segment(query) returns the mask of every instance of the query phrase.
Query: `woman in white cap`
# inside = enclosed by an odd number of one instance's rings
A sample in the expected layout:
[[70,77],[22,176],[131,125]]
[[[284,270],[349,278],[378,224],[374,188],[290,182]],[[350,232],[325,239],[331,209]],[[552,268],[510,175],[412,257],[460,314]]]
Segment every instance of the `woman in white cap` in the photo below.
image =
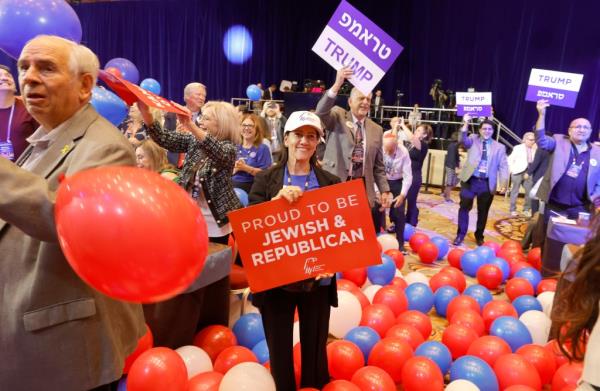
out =
[[[271,289],[253,295],[253,304],[260,309],[269,350],[271,371],[278,391],[297,390],[295,381],[293,355],[293,333],[294,313],[297,307],[299,316],[302,365],[301,387],[312,387],[320,389],[329,382],[329,378],[326,349],[330,311],[330,306],[337,306],[337,289],[334,275],[324,274],[313,278]],[[279,162],[271,168],[257,174],[249,197],[250,205],[281,198],[292,204],[298,201],[304,192],[341,182],[339,178],[319,168],[316,157],[316,148],[323,134],[321,122],[318,116],[308,111],[299,111],[291,114],[285,126],[282,152]]]

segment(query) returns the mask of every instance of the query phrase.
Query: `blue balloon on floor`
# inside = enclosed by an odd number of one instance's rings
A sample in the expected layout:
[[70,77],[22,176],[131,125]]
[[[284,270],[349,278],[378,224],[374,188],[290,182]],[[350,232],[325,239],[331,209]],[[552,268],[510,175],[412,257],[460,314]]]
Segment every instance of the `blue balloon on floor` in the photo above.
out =
[[405,294],[407,298],[408,302],[408,306],[409,310],[416,310],[426,314],[430,311],[434,304],[434,295],[430,287],[426,284],[417,282],[409,285],[405,290]]
[[258,342],[265,339],[265,337],[261,315],[256,313],[250,313],[242,316],[236,321],[233,327],[233,331],[237,339],[238,344],[251,350]]
[[368,361],[368,357],[374,345],[381,339],[379,335],[375,330],[370,327],[364,326],[360,326],[352,329],[345,335],[344,339],[352,342],[357,345],[363,354],[366,363]]
[[450,301],[454,298],[460,295],[457,289],[451,286],[446,285],[437,289],[434,295],[434,304],[437,314],[445,318],[446,316],[446,311]]
[[481,309],[489,302],[493,300],[492,294],[490,292],[487,288],[479,284],[474,284],[465,289],[466,290],[462,293],[475,299],[478,303]]
[[524,295],[516,298],[512,303],[519,316],[519,317],[524,313],[531,310],[543,311],[542,305],[535,297],[528,295]]
[[540,272],[536,269],[532,267],[527,267],[522,269],[515,273],[514,277],[518,277],[523,278],[529,281],[534,289],[534,292],[537,292],[537,287],[540,282],[542,278]]
[[160,95],[161,91],[161,87],[159,82],[157,80],[150,78],[146,78],[140,83],[140,87],[157,95]]
[[380,264],[369,266],[367,269],[367,275],[370,282],[375,285],[381,285],[383,286],[389,284],[393,279],[395,275],[396,271],[396,267],[395,263],[389,255],[382,254],[382,263]]
[[254,353],[258,360],[260,364],[263,364],[269,360],[269,352],[266,340],[263,340],[259,342],[252,348],[252,352]]
[[431,242],[435,244],[438,249],[438,258],[436,259],[440,260],[444,258],[448,252],[449,250],[449,243],[448,239],[441,237],[438,236],[431,238]]
[[475,277],[478,269],[484,264],[483,260],[475,250],[471,250],[466,252],[461,256],[460,263],[462,269],[464,273],[471,277]]
[[246,92],[247,97],[252,101],[258,101],[261,99],[262,93],[260,89],[257,85],[252,84],[247,87]]
[[531,344],[533,341],[530,333],[526,326],[518,319],[508,316],[501,316],[493,321],[490,327],[489,335],[493,335],[499,337],[509,344],[513,352],[513,353],[522,346],[527,344]]
[[125,102],[118,97],[118,96],[102,87],[95,86],[92,91],[92,97],[90,103],[100,115],[107,119],[111,123],[116,126],[122,123],[128,115],[128,107]]
[[457,359],[450,367],[450,382],[461,379],[469,381],[473,383],[482,391],[498,391],[499,387],[497,378],[493,370],[486,361],[478,357],[469,355],[465,355]]
[[405,225],[404,232],[404,239],[405,241],[409,241],[410,239],[414,234],[416,230],[415,231],[415,227],[410,224],[406,223]]
[[242,25],[234,25],[228,29],[224,35],[223,42],[223,50],[228,61],[234,64],[242,64],[248,60],[251,56],[253,51],[253,41],[250,33],[246,27]]
[[510,274],[510,266],[507,261],[502,258],[496,257],[495,258],[488,262],[488,263],[496,266],[499,267],[502,272],[503,276],[503,282],[505,282],[508,278]]
[[480,246],[474,250],[479,256],[483,261],[483,263],[487,263],[494,259],[496,257],[495,252],[493,249],[487,246]]
[[247,206],[249,202],[248,195],[245,191],[239,188],[234,188],[234,192],[235,192],[238,198],[244,207],[246,207]]
[[104,69],[107,69],[111,67],[117,68],[122,74],[123,78],[136,85],[139,81],[139,72],[137,68],[130,60],[123,58],[115,58],[108,61],[105,65]]
[[417,347],[414,353],[415,356],[419,356],[426,357],[430,359],[436,363],[444,376],[450,368],[452,361],[452,357],[450,352],[448,348],[443,344],[439,342],[435,341],[426,341]]

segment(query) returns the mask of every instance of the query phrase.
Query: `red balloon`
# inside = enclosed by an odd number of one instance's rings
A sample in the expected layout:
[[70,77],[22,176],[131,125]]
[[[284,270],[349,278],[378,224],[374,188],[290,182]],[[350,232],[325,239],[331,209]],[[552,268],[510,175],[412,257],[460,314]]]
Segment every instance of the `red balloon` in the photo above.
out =
[[351,381],[362,390],[392,391],[396,391],[396,385],[390,375],[380,368],[372,366],[365,366],[357,371],[353,376]]
[[123,76],[121,72],[118,68],[114,67],[109,67],[105,69],[106,72],[118,77],[123,78]]
[[388,330],[385,336],[385,338],[395,337],[403,340],[407,342],[411,347],[414,351],[422,343],[426,340],[425,339],[417,328],[409,324],[397,324]]
[[537,287],[537,293],[538,295],[544,292],[550,291],[555,292],[557,288],[557,280],[555,279],[544,279],[542,280],[541,280]]
[[402,372],[402,379],[403,389],[406,391],[442,391],[444,388],[444,380],[440,369],[436,363],[430,359],[425,357],[418,356],[410,359],[405,363]]
[[535,367],[530,363],[521,355],[511,353],[502,356],[497,359],[493,368],[499,383],[500,389],[504,389],[510,386],[517,385],[523,385],[528,386],[538,391],[540,391],[542,387],[542,383],[539,375]]
[[362,368],[365,364],[364,356],[359,348],[352,342],[344,340],[337,340],[327,344],[327,353],[329,373],[332,379],[341,379],[350,380],[352,376],[358,369]]
[[405,290],[408,285],[404,279],[400,277],[394,277],[392,280],[391,285],[401,288],[403,290]]
[[478,313],[482,313],[480,307],[477,301],[472,297],[465,295],[461,295],[452,299],[448,305],[446,311],[446,319],[451,319],[455,312],[466,309],[472,310]]
[[430,287],[434,293],[442,286],[453,286],[455,279],[450,273],[438,272],[430,278],[429,283]]
[[525,295],[534,295],[534,291],[533,287],[529,281],[523,278],[517,277],[511,279],[507,281],[505,288],[505,292],[510,301],[514,301],[517,297]]
[[163,347],[159,347],[150,349],[140,355],[132,365],[127,378],[127,389],[130,391],[179,391],[187,388],[188,380],[187,369],[183,360],[174,350]]
[[[502,247],[497,251],[496,256],[504,259],[510,263],[510,258],[514,256],[517,256],[522,257],[522,251],[512,248],[506,248]],[[523,260],[527,259],[523,257],[524,258]]]
[[198,374],[189,380],[188,387],[187,391],[218,391],[219,386],[223,377],[223,374],[213,371],[205,372]]
[[334,380],[326,385],[322,390],[323,391],[361,391],[359,387],[349,381],[345,380]]
[[445,266],[439,271],[444,273],[449,274],[453,277],[454,281],[451,285],[455,288],[461,293],[465,290],[466,286],[466,279],[464,273],[458,268],[451,266]]
[[499,243],[490,241],[485,241],[487,242],[484,242],[483,246],[489,247],[493,249],[496,254],[499,250],[500,250],[501,246]]
[[450,324],[458,324],[472,329],[476,332],[479,337],[485,334],[485,324],[483,319],[479,313],[475,311],[468,309],[463,309],[455,312],[450,320]]
[[510,266],[510,278],[513,278],[514,276],[518,271],[522,269],[532,267],[529,263],[525,261],[519,260],[519,261],[511,263]]
[[123,371],[124,375],[128,373],[134,361],[144,352],[152,348],[153,346],[153,336],[151,331],[148,325],[146,323],[146,332],[138,341],[136,348],[133,353],[132,353],[126,358]]
[[505,389],[504,391],[536,391],[535,389],[524,385],[514,385]]
[[549,384],[551,383],[553,376],[557,369],[554,355],[549,350],[539,345],[529,344],[520,347],[516,352],[518,354],[522,356],[535,367],[541,379],[542,385]]
[[558,368],[553,377],[552,384],[552,391],[561,391],[570,386],[576,386],[578,381],[582,375],[583,369],[583,363],[579,362],[574,362],[570,363],[567,363]]
[[496,336],[482,336],[473,342],[469,347],[467,351],[467,355],[472,355],[478,357],[487,362],[492,369],[498,357],[512,353],[510,345],[502,339]]
[[532,266],[538,270],[540,270],[541,266],[541,249],[540,247],[537,247],[530,249],[527,255],[527,260]]
[[220,353],[227,348],[237,345],[237,340],[232,330],[222,325],[212,325],[206,327],[196,334],[192,344],[202,349],[208,354],[212,361],[214,363]]
[[421,334],[426,341],[431,334],[432,330],[432,323],[430,318],[425,314],[419,311],[413,310],[409,310],[399,315],[396,320],[396,324],[408,324],[414,326]]
[[419,246],[418,253],[420,259],[422,263],[430,264],[434,262],[438,258],[439,250],[437,246],[433,242],[428,241],[428,242],[423,243]]
[[556,365],[556,369],[560,367],[564,364],[569,362],[569,360],[560,349],[558,341],[554,339],[550,341],[543,347],[547,350],[552,354],[555,360]]
[[391,309],[382,304],[373,304],[368,306],[363,310],[361,319],[360,326],[367,326],[373,329],[383,338],[388,330],[395,324],[395,316]]
[[337,289],[340,290],[347,291],[353,294],[359,301],[362,309],[371,304],[369,300],[362,290],[357,287],[355,283],[349,280],[343,279],[339,279],[341,280],[337,280]]
[[362,287],[365,282],[367,278],[367,269],[365,268],[357,268],[353,269],[342,272],[342,278],[345,279],[352,281],[358,288]]
[[465,355],[469,347],[478,337],[477,333],[473,330],[465,326],[458,324],[450,324],[444,331],[442,335],[442,343],[450,350],[453,360]]
[[489,289],[496,289],[501,284],[503,279],[503,275],[502,271],[498,266],[490,264],[485,264],[478,269],[476,275],[478,282],[485,287]]
[[460,259],[464,253],[465,252],[463,249],[457,248],[453,248],[455,249],[450,250],[447,256],[448,263],[453,267],[458,268],[456,269],[462,270],[460,264]]
[[505,301],[501,300],[492,300],[485,305],[482,311],[482,315],[485,325],[487,332],[494,320],[502,316],[511,316],[518,319],[518,314],[514,307],[509,303]]
[[393,312],[394,316],[397,316],[404,312],[408,310],[408,301],[406,296],[403,290],[396,286],[392,285],[388,285],[381,288],[376,292],[373,298],[373,304],[381,304],[386,306]]
[[382,369],[390,375],[394,382],[399,383],[401,380],[402,369],[406,361],[413,356],[413,349],[404,339],[395,337],[389,337],[383,339],[376,343],[369,354],[368,365],[377,367]]
[[416,253],[418,253],[419,248],[425,243],[429,242],[430,240],[428,236],[426,234],[422,233],[416,233],[411,236],[411,237],[409,241],[409,244],[412,250]]
[[507,240],[503,242],[501,246],[502,249],[511,249],[515,251],[523,253],[522,252],[522,247],[520,242],[515,240]]
[[83,171],[66,178],[61,184],[57,193],[55,211],[57,232],[62,249],[70,265],[79,276],[91,286],[111,297],[132,302],[151,302],[165,300],[185,290],[196,278],[202,270],[208,249],[207,228],[201,211],[196,202],[178,185],[149,170],[130,167],[108,166]]
[[404,265],[404,256],[402,252],[400,250],[396,249],[388,249],[383,253],[390,256],[394,261],[398,270],[402,270],[402,269]]
[[302,388],[298,390],[300,391],[319,391],[319,390],[315,388],[310,387],[308,388]]
[[240,346],[233,346],[223,350],[218,356],[214,364],[214,371],[224,374],[235,365],[245,362],[258,362],[257,358],[251,350],[247,348]]

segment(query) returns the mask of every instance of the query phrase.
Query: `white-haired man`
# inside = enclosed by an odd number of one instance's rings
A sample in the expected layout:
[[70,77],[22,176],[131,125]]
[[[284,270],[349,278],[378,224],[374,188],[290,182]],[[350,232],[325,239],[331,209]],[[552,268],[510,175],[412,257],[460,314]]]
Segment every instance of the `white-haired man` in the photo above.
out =
[[135,165],[135,159],[131,146],[115,127],[99,115],[89,103],[98,72],[98,59],[89,49],[62,38],[51,36],[38,36],[25,45],[18,61],[19,81],[26,108],[41,125],[28,140],[30,144],[15,164],[0,158],[0,286],[0,343],[3,357],[7,357],[0,366],[0,383],[5,390],[72,390],[109,389],[111,383],[119,379],[126,358],[134,349],[145,328],[141,306],[111,299],[87,285],[72,270],[59,246],[54,219],[54,202],[60,178],[89,168],[110,165]]
[[528,174],[528,168],[534,159],[536,151],[535,136],[533,132],[526,132],[523,136],[523,142],[515,146],[507,159],[511,177],[512,187],[510,195],[510,212],[513,217],[518,215],[516,208],[516,202],[521,185],[523,186],[525,193],[523,212],[526,216],[531,217],[531,198],[529,194],[533,184],[531,179]]

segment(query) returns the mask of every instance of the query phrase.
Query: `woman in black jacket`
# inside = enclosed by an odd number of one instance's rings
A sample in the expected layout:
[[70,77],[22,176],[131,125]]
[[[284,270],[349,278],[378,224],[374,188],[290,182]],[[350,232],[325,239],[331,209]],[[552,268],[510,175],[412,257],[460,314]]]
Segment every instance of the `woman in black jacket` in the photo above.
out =
[[[302,365],[301,387],[312,387],[320,389],[329,382],[326,348],[329,324],[330,306],[337,306],[337,289],[334,275],[320,275],[320,276],[253,294],[253,304],[260,309],[270,356],[271,371],[278,391],[296,390],[293,357],[293,334],[294,312],[297,307],[299,315]],[[250,204],[255,204],[271,200],[282,198],[291,203],[297,202],[304,192],[341,182],[339,178],[319,168],[316,162],[316,148],[323,133],[319,117],[309,111],[292,112],[284,128],[284,146],[279,162],[273,167],[257,174],[249,196]]]

